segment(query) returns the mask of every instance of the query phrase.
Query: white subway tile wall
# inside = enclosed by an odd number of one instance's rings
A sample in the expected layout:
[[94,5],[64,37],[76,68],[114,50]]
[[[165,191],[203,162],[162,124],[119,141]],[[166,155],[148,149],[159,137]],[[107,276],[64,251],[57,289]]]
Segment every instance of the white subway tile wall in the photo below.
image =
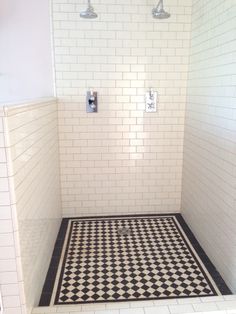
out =
[[55,100],[19,107],[9,107],[7,111],[7,117],[11,156],[13,169],[13,177],[15,188],[16,207],[19,229],[19,235],[24,285],[26,296],[26,301],[28,312],[34,306],[38,304],[41,292],[48,268],[56,238],[59,229],[61,218],[59,163],[58,137],[57,118],[57,104]]
[[[184,122],[191,21],[191,0],[165,0],[166,10],[173,14],[170,20],[153,20],[151,12],[157,1],[143,0],[94,0],[93,5],[98,15],[98,20],[82,20],[78,14],[86,7],[86,0],[52,0],[52,7],[57,95],[59,99],[59,136],[63,216],[84,216],[114,214],[176,212],[180,211]],[[159,92],[159,103],[157,113],[144,113],[144,94],[150,86]],[[90,87],[98,92],[98,113],[86,114],[85,93]]]
[[10,176],[11,174],[11,170],[9,166],[9,151],[7,147],[6,124],[3,107],[1,107],[0,110],[0,292],[2,299],[4,314],[21,314],[25,313],[25,302],[23,285],[23,281],[21,277],[21,272],[20,255],[17,242],[18,236],[18,228],[16,222],[16,215],[14,203],[14,192]]
[[212,1],[197,0],[193,2],[192,40],[190,62],[189,83],[186,116],[186,126],[184,150],[183,185],[183,215],[200,241],[205,250],[232,290],[236,293],[236,184],[236,77],[235,73],[236,67],[236,4],[235,0],[229,1],[210,0]]
[[[61,208],[59,176],[59,161],[56,100],[48,101],[43,101],[19,106],[5,107],[5,117],[1,118],[5,120],[5,147],[0,147],[1,156],[0,195],[0,275],[0,286],[3,296],[4,314],[18,314],[25,310],[30,313],[32,306],[37,306],[48,267],[61,219]],[[26,303],[26,307],[21,306]]]

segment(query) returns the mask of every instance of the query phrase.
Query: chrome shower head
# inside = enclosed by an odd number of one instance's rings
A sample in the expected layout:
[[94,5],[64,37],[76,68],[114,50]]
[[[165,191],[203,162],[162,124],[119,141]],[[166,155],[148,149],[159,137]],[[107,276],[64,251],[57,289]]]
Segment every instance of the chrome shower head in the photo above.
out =
[[81,12],[80,15],[81,18],[92,19],[98,18],[96,17],[98,16],[95,12],[90,0],[88,0],[88,5],[87,9]]
[[157,6],[152,10],[152,14],[154,18],[161,19],[166,19],[170,17],[171,15],[167,12],[164,10],[163,1],[164,0],[160,0]]

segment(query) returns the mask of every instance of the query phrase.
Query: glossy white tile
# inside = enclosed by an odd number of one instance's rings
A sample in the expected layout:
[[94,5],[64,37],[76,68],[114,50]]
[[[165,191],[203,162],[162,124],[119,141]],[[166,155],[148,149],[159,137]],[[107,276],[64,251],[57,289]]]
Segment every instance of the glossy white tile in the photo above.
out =
[[236,190],[235,180],[236,176],[236,145],[235,84],[234,80],[235,74],[235,40],[233,36],[236,25],[236,6],[234,1],[224,2],[223,8],[220,2],[216,5],[215,1],[209,1],[206,6],[205,0],[193,1],[192,14],[192,37],[190,55],[189,80],[186,112],[185,131],[182,206],[184,217],[206,252],[233,292],[236,293],[236,204],[235,200]]
[[[178,212],[180,208],[183,139],[186,92],[186,85],[188,66],[189,37],[191,25],[191,0],[183,2],[166,1],[170,10],[178,14],[160,24],[150,14],[153,3],[137,1],[133,3],[109,1],[109,5],[96,2],[96,6],[101,13],[101,20],[94,20],[92,24],[77,18],[73,13],[75,8],[84,6],[83,0],[73,3],[69,0],[53,3],[53,31],[55,50],[56,88],[59,101],[59,133],[62,207],[64,216],[80,216],[166,212]],[[150,86],[159,93],[159,105],[156,113],[146,113],[144,95]],[[98,91],[98,114],[87,114],[85,106],[86,92],[90,87]],[[127,13],[125,20],[120,12],[124,12],[132,10],[132,19]]]
[[[9,153],[12,159],[12,169],[13,173],[11,186],[14,186],[14,211],[18,219],[14,221],[14,225],[18,233],[19,238],[16,238],[16,248],[17,254],[20,258],[17,259],[18,273],[24,282],[24,287],[28,312],[33,306],[37,305],[53,248],[56,236],[59,228],[61,215],[60,208],[59,160],[58,147],[57,120],[57,105],[55,100],[38,102],[35,106],[32,102],[30,105],[11,107],[7,108],[7,116],[6,118],[8,131]],[[22,275],[19,274],[22,267]]]

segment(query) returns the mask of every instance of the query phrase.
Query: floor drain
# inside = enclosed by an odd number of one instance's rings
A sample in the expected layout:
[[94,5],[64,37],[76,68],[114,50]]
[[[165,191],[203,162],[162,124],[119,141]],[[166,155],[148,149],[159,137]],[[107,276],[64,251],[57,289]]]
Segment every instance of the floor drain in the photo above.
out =
[[121,235],[130,235],[131,234],[131,230],[128,228],[122,227],[124,228],[119,228],[118,230],[118,234]]

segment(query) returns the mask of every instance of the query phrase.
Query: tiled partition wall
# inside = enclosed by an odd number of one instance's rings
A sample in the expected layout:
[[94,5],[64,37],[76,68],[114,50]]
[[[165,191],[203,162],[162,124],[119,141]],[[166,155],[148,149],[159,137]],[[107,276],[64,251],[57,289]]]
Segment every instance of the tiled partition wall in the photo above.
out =
[[236,64],[236,4],[235,0],[227,1],[213,0],[207,1],[199,0],[193,2],[192,46],[191,50],[189,83],[186,119],[186,132],[184,150],[183,188],[183,214],[208,254],[232,290],[236,292],[236,191],[236,88],[236,78],[235,74]]
[[19,249],[19,236],[16,218],[16,213],[14,197],[14,193],[12,193],[13,186],[11,178],[12,171],[9,165],[9,150],[7,147],[8,140],[6,134],[6,124],[3,107],[0,107],[0,291],[2,298],[3,306],[5,314],[23,314],[25,311],[25,302],[21,267]]
[[[12,248],[7,248],[12,254],[18,254],[22,265],[22,277],[26,298],[25,302],[29,313],[32,307],[37,305],[45,278],[61,219],[59,172],[58,134],[57,129],[57,105],[55,100],[43,100],[38,102],[29,104],[24,104],[19,106],[5,107],[6,134],[8,139],[7,147],[12,163],[8,163],[11,170],[9,175],[11,184],[11,196],[13,200],[15,211],[10,217],[15,221],[17,216],[18,233],[16,238],[20,245],[20,253],[18,246],[15,253]],[[10,295],[6,300],[3,294],[4,307],[16,307],[19,303],[17,296],[17,287],[9,285],[5,287]],[[15,283],[15,279],[13,269],[9,279],[6,273],[0,279],[1,289],[4,289],[4,281],[8,282],[11,278],[11,283]],[[2,216],[8,218],[8,210],[3,208],[4,212]],[[12,265],[5,254],[6,263],[6,267]],[[12,313],[20,313],[14,310]],[[7,242],[5,246],[10,246]],[[20,271],[17,272],[19,277]]]
[[[152,18],[151,9],[157,4],[157,0],[94,0],[93,5],[99,16],[97,20],[80,19],[79,12],[86,8],[86,0],[52,0],[57,94],[59,98],[59,128],[63,216],[138,213],[177,212],[180,208],[183,139],[189,48],[191,13],[191,0],[165,0],[166,8],[173,16],[168,20],[156,20]],[[158,113],[144,113],[144,94],[150,86],[159,92]],[[86,92],[90,87],[98,92],[98,113],[86,114],[85,98]]]

